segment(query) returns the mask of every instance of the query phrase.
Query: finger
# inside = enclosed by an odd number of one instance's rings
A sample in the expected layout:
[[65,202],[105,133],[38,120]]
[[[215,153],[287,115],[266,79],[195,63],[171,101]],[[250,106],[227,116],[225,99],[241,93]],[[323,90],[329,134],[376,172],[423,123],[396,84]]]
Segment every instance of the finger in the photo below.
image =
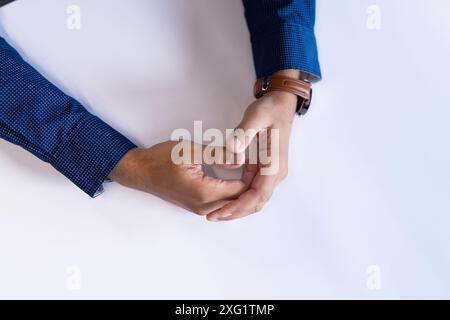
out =
[[207,145],[203,145],[202,148],[203,164],[221,168],[238,168],[242,166],[245,162],[245,154],[241,153],[234,153],[229,150],[225,147],[219,147]]
[[249,201],[248,199],[255,191],[254,189],[250,189],[244,193],[236,200],[230,202],[226,204],[222,207],[210,213],[206,217],[208,221],[216,222],[217,221],[229,221],[231,217],[237,218],[237,212],[238,208],[243,209]]
[[226,180],[215,178],[205,175],[203,175],[202,178],[197,181],[198,185],[197,187],[205,194],[205,198],[208,202],[212,202],[222,200],[229,200],[236,199],[244,192],[249,188],[242,180]]
[[258,166],[259,170],[256,176],[254,175],[255,171],[255,165],[245,165],[242,180],[247,184],[250,179],[253,181],[249,190],[240,195],[238,199],[227,204],[223,207],[211,213],[207,217],[208,220],[213,221],[218,220],[223,221],[227,221],[241,218],[253,213],[260,211],[271,196],[280,179],[284,174],[280,174],[280,163],[283,164],[282,169],[287,169],[287,163],[289,142],[290,128],[283,125],[278,125],[274,123],[273,128],[280,128],[279,133],[274,135],[275,140],[272,139],[272,129],[266,130],[262,128],[257,136],[258,140],[258,148],[264,147],[268,148],[266,153],[268,157],[265,163],[260,162],[263,160],[258,157]]
[[250,164],[248,163],[244,165],[241,177],[241,179],[244,183],[247,186],[251,186],[252,183],[255,177],[258,172],[259,166],[258,168],[258,164]]
[[237,153],[242,153],[246,150],[249,145],[253,140],[259,131],[272,125],[272,119],[269,117],[263,114],[250,111],[251,112],[246,112],[244,116],[239,125],[235,129],[233,134],[228,137],[226,145],[228,149],[232,152]]
[[[242,172],[241,179],[245,185],[245,189],[247,190],[248,188],[252,183],[258,171],[258,165],[254,164],[245,164]],[[229,217],[232,215],[231,211],[229,212],[226,210],[222,212],[219,212],[215,215],[210,216],[207,220],[214,221],[218,221]],[[218,210],[231,203],[233,201],[224,201],[224,203],[209,211],[208,214]]]
[[203,165],[219,166],[231,168],[240,167],[245,161],[245,155],[241,154],[236,154],[228,150],[223,146],[215,146],[199,144],[188,140],[181,140],[183,141],[174,142],[171,153],[172,162],[177,165],[183,165],[187,166],[198,165]]
[[202,215],[206,215],[221,208],[229,203],[234,200],[218,200],[220,201],[216,201],[205,204],[202,210]]
[[219,220],[223,221],[227,221],[241,218],[260,211],[271,196],[277,183],[277,176],[262,176],[258,174],[255,179],[251,188],[239,196],[238,199],[227,204],[221,208],[207,215],[207,219],[211,221]]
[[[257,137],[259,148],[263,144],[268,149],[266,153],[270,162],[254,164],[246,164],[241,178],[247,186],[251,184],[251,188],[240,196],[237,200],[229,203],[222,208],[209,215],[208,220],[214,221],[217,220],[226,221],[241,218],[253,213],[260,211],[271,196],[279,181],[278,177],[279,159],[272,160],[272,156],[280,155],[280,151],[277,147],[272,155],[272,142],[279,143],[278,141],[271,141],[270,130],[263,129]],[[282,148],[282,157],[287,159],[287,148]],[[282,144],[287,144],[289,139],[282,139]],[[270,166],[269,175],[264,174]],[[258,161],[263,160],[258,158]]]

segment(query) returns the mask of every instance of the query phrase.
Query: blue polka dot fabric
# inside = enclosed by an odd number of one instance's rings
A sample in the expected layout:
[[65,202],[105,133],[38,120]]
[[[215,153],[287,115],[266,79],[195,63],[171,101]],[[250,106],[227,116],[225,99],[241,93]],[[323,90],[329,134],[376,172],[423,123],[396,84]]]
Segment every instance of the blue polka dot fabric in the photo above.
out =
[[133,143],[100,119],[90,113],[78,102],[65,94],[47,80],[38,72],[21,58],[19,54],[2,38],[0,38],[0,137],[24,148],[44,161],[48,162],[90,196],[93,197],[118,163],[129,150],[135,147]]
[[321,76],[316,40],[314,31],[315,17],[315,0],[243,0],[245,8],[245,14],[250,32],[255,67],[258,78],[269,75],[277,71],[285,69],[296,69],[311,74],[314,80],[319,80]]

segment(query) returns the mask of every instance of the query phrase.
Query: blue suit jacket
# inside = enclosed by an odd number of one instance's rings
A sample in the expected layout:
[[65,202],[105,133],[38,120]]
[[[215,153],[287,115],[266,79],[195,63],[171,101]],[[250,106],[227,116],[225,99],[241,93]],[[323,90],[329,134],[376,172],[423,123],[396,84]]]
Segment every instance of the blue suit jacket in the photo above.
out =
[[[24,148],[44,161],[48,162],[90,196],[94,196],[114,168],[124,155],[136,145],[100,119],[87,111],[79,102],[65,94],[52,84],[21,58],[18,53],[0,36],[0,137]],[[250,33],[257,77],[265,76],[284,69],[297,69],[319,78],[320,74],[314,30],[315,12],[315,0],[243,0],[246,17]]]

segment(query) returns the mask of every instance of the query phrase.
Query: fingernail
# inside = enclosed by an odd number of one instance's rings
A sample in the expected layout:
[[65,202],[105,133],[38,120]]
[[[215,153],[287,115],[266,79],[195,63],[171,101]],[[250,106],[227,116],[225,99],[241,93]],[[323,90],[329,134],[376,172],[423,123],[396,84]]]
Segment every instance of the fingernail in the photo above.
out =
[[225,213],[224,214],[223,213],[221,217],[222,219],[225,218],[229,217],[233,215],[232,213]]

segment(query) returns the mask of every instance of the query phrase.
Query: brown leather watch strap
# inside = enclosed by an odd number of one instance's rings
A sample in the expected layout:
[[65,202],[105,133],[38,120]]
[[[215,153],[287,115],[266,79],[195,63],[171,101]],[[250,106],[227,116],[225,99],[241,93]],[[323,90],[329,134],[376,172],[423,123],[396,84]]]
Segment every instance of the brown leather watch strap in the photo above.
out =
[[310,100],[310,95],[311,83],[306,82],[301,80],[287,77],[283,76],[270,76],[266,78],[261,78],[256,81],[254,88],[254,94],[257,99],[267,92],[272,91],[284,91],[292,93],[305,99],[306,100]]
[[277,75],[257,79],[254,88],[254,95],[257,99],[261,97],[266,93],[272,91],[280,91],[289,92],[299,97],[299,101],[297,109],[297,114],[304,114],[306,111],[308,109],[303,107],[308,106],[311,99],[311,83],[296,79],[284,76]]

